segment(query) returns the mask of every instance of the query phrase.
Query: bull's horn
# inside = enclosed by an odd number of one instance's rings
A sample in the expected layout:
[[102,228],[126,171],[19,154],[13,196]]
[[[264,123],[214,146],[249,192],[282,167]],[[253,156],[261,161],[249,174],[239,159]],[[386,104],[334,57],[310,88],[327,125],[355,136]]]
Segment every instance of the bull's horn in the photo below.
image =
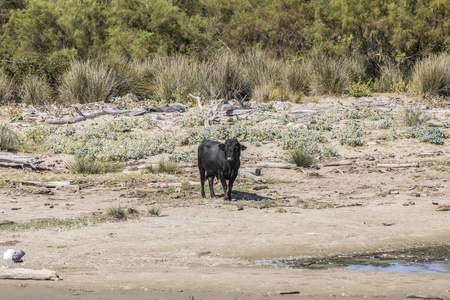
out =
[[237,141],[242,142],[244,141],[246,137],[248,132],[247,133],[247,128],[245,131],[244,137],[241,139]]

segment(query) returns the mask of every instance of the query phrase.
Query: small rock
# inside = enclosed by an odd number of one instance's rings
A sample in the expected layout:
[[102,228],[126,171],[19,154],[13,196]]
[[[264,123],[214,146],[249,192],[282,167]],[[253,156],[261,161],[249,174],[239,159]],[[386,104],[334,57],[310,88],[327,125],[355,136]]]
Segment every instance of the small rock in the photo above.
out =
[[410,206],[415,205],[415,202],[411,200],[409,201],[408,201],[404,203],[403,202],[403,206]]
[[267,189],[269,188],[268,185],[257,185],[253,187],[253,190],[258,190]]
[[436,207],[436,211],[450,211],[450,205],[442,205],[437,208]]

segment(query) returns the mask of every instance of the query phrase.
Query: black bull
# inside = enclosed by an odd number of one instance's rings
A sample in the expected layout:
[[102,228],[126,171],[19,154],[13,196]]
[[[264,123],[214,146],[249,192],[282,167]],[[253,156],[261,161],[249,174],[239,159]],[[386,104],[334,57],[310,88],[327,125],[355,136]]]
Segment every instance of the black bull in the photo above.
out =
[[[205,178],[208,178],[211,198],[215,197],[213,186],[214,177],[218,177],[222,184],[224,192],[224,200],[231,200],[231,195],[233,184],[237,176],[240,165],[240,156],[241,150],[244,150],[248,147],[241,145],[237,139],[228,139],[223,143],[209,140],[205,140],[198,146],[198,164],[200,175],[202,191],[202,197],[205,197],[205,192],[204,188]],[[228,191],[227,190],[227,184],[226,180],[229,180]]]

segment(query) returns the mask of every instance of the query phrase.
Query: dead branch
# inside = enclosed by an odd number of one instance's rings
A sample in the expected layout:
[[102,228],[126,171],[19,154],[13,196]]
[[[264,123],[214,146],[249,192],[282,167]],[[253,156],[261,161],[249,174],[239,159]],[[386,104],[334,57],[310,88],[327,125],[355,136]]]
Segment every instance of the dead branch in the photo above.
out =
[[203,110],[203,106],[202,106],[200,97],[195,96],[191,94],[189,94],[189,96],[197,100],[198,104],[198,107],[202,110]]

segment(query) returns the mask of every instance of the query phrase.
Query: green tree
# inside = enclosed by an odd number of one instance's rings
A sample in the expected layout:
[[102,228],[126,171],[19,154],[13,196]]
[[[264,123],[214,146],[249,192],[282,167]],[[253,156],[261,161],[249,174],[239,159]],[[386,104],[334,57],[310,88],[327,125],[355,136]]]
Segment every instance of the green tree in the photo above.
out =
[[105,49],[104,43],[107,36],[105,9],[105,5],[101,1],[95,0],[79,0],[77,1],[59,1],[58,3],[61,13],[57,23],[61,29],[64,36],[64,48],[70,49],[74,49],[77,54],[80,58],[86,58],[101,55]]
[[9,21],[3,26],[2,45],[6,51],[6,56],[11,58],[21,56],[32,55],[37,53],[44,54],[48,54],[63,47],[64,41],[64,37],[60,27],[58,25],[58,15],[57,6],[52,2],[40,0],[31,0],[29,4],[26,8],[14,10],[12,12]]
[[177,52],[188,52],[190,45],[197,42],[204,43],[201,31],[201,23],[196,16],[191,18],[181,11],[179,7],[172,5],[171,1],[163,0],[132,0],[128,1],[118,0],[112,0],[110,8],[107,17],[108,31],[109,37],[106,42],[112,52],[134,58],[141,59],[149,56],[154,53],[165,54]]

